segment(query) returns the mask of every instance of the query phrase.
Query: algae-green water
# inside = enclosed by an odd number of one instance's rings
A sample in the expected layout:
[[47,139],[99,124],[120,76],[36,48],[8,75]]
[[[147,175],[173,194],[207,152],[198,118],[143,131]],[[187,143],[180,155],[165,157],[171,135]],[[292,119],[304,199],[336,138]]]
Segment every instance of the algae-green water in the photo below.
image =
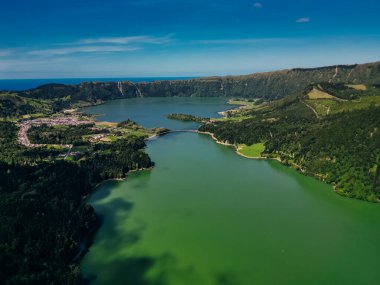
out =
[[[148,143],[147,151],[156,165],[154,169],[130,174],[126,181],[109,181],[102,184],[88,200],[103,219],[103,223],[96,235],[93,244],[81,264],[83,274],[94,284],[132,284],[179,285],[183,284],[248,285],[303,285],[307,284],[324,285],[380,285],[380,205],[337,196],[330,186],[299,173],[274,161],[252,160],[237,156],[231,148],[216,144],[209,136],[192,133],[177,133],[164,136]],[[155,126],[154,121],[165,124],[159,105],[166,100],[168,105],[181,108],[183,100],[189,100],[187,113],[207,116],[228,107],[223,99],[167,99],[130,100],[98,106],[88,111],[104,113],[107,120],[120,121],[128,117],[134,119],[139,117],[141,110],[150,110],[149,119],[144,124],[150,127]],[[181,122],[171,122],[175,128],[185,128],[190,126]],[[133,105],[145,103],[145,108],[133,108]],[[114,111],[124,105],[125,113]]]

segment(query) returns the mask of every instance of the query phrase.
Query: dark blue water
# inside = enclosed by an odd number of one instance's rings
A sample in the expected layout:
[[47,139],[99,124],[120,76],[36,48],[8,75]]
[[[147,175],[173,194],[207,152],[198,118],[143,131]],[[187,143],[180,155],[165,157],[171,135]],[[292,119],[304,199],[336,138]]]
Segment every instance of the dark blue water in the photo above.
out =
[[17,91],[29,89],[37,87],[41,85],[49,83],[72,84],[78,84],[82,82],[89,82],[93,81],[104,82],[130,81],[135,82],[151,82],[159,80],[169,80],[190,79],[195,77],[136,77],[132,78],[121,77],[117,78],[65,78],[43,79],[0,79],[0,90],[10,90]]

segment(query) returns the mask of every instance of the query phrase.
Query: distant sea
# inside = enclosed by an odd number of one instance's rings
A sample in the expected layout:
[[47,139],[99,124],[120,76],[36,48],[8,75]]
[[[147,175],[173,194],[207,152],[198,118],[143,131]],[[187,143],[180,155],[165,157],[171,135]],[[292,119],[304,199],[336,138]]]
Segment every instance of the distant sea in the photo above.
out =
[[17,91],[29,89],[37,87],[41,85],[49,83],[72,84],[78,84],[82,82],[89,82],[93,81],[102,82],[112,82],[123,81],[140,82],[142,81],[147,82],[151,82],[159,80],[169,80],[190,79],[196,77],[136,77],[134,78],[65,78],[43,79],[0,79],[0,90],[8,90]]

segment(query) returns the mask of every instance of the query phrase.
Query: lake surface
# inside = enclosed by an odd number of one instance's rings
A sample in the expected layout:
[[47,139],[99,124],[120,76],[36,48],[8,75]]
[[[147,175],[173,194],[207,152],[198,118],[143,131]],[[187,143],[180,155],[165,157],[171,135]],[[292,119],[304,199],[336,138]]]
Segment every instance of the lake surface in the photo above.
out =
[[[103,183],[88,200],[103,218],[103,224],[96,236],[93,244],[81,264],[84,275],[91,279],[93,284],[208,285],[262,285],[303,285],[307,284],[324,285],[371,285],[380,284],[380,226],[380,205],[341,197],[335,194],[330,186],[303,175],[274,161],[251,160],[236,155],[232,149],[215,143],[209,136],[191,133],[175,133],[149,142],[147,151],[156,164],[153,170],[133,173],[123,182],[111,181]],[[160,110],[161,99],[152,99],[113,101],[89,110],[107,114],[102,119],[119,121],[129,117],[146,126],[168,126],[162,111],[148,113],[154,110]],[[223,99],[188,99],[192,102],[185,112],[206,116],[228,107]],[[177,112],[183,112],[184,99],[166,98],[173,109],[178,104]],[[182,122],[174,121],[172,128],[193,128]]]
[[109,101],[105,104],[89,107],[84,110],[89,114],[99,114],[99,120],[105,121],[118,122],[130,118],[140,124],[147,128],[162,127],[166,127],[172,129],[197,129],[200,124],[193,122],[186,122],[175,120],[169,120],[166,116],[171,113],[182,113],[195,115],[201,117],[219,117],[218,112],[235,107],[227,103],[228,99],[223,97],[205,98],[173,97],[163,97],[161,98],[144,98],[122,99]]

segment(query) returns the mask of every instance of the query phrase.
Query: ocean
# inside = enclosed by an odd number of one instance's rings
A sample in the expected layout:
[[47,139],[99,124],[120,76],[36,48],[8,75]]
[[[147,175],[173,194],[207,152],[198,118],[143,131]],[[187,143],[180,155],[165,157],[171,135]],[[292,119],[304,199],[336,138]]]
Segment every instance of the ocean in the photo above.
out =
[[138,82],[151,82],[159,80],[169,80],[190,79],[196,77],[136,77],[132,78],[124,77],[120,77],[118,78],[60,78],[48,79],[50,78],[44,79],[0,79],[0,90],[8,90],[17,91],[29,89],[37,87],[41,85],[50,83],[71,84],[78,84],[82,82],[89,82],[93,81],[108,82],[127,81]]

